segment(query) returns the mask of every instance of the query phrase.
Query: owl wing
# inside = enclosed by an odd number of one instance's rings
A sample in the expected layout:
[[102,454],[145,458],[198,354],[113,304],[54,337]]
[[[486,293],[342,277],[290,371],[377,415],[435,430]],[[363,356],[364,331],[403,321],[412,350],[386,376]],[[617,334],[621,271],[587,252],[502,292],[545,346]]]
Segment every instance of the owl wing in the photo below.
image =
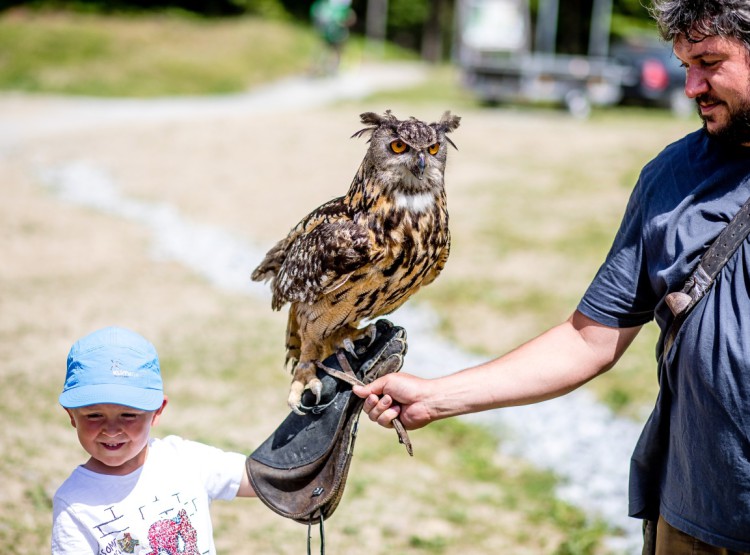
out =
[[437,262],[430,270],[422,282],[421,287],[427,286],[435,280],[444,268],[447,262],[449,255],[451,242],[450,241],[450,234],[448,230],[446,230],[446,242],[445,246],[440,253]]
[[303,235],[310,232],[317,226],[325,222],[342,217],[345,213],[341,197],[332,200],[320,206],[301,220],[289,233],[285,238],[279,241],[268,251],[263,260],[253,272],[250,278],[254,281],[265,281],[275,278],[278,274],[291,246]]
[[342,285],[355,270],[370,262],[371,242],[367,230],[348,219],[321,222],[308,232],[298,236],[287,246],[284,259],[272,283],[272,307],[278,311],[286,302],[314,303],[322,296]]

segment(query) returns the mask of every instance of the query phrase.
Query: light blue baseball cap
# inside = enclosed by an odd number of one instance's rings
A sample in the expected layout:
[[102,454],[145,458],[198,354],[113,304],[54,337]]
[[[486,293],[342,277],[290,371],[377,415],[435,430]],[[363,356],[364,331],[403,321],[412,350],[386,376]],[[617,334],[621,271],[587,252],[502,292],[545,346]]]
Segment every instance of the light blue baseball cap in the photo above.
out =
[[67,361],[67,372],[63,391],[59,398],[60,404],[66,408],[75,408],[97,404],[117,404],[147,411],[157,410],[163,402],[163,386],[157,352],[153,345],[140,335],[130,330],[118,327],[108,327],[96,331],[82,338],[71,347]]

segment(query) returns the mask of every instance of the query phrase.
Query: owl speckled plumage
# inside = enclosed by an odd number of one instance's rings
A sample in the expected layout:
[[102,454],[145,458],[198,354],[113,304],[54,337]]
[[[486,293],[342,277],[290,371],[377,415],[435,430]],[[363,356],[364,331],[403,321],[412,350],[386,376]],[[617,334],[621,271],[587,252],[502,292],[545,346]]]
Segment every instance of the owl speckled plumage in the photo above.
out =
[[399,120],[388,110],[382,116],[371,112],[361,114],[361,122],[369,126],[355,133],[354,138],[370,133],[369,147],[347,193],[320,206],[304,218],[270,250],[251,276],[254,281],[271,280],[273,310],[290,303],[286,342],[287,362],[293,364],[293,378],[288,400],[290,407],[297,412],[304,388],[309,388],[316,396],[320,395],[321,383],[316,376],[316,364],[340,348],[351,348],[352,342],[371,332],[370,328],[358,329],[360,322],[387,314],[395,310],[420,288],[432,282],[442,270],[448,258],[450,243],[444,175],[448,145],[455,146],[446,135],[459,127],[460,118],[446,111],[438,122],[428,124],[414,118]]

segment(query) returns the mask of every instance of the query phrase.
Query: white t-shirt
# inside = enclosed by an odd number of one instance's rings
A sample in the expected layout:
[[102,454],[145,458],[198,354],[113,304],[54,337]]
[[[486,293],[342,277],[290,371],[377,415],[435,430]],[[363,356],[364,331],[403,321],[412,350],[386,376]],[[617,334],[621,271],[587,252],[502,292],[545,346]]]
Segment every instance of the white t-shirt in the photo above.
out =
[[113,476],[96,473],[79,466],[55,493],[53,505],[52,554],[143,555],[183,554],[188,555],[216,554],[209,506],[213,499],[232,499],[236,496],[245,468],[245,456],[172,436],[161,439],[151,439],[146,463],[133,473],[123,476]]

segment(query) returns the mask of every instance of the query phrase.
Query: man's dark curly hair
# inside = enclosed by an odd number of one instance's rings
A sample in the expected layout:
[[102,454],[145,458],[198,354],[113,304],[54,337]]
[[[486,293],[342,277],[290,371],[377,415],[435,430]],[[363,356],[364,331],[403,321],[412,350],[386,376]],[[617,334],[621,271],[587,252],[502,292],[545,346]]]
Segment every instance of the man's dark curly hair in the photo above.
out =
[[661,35],[664,40],[672,42],[680,35],[686,36],[689,40],[698,41],[708,36],[720,36],[737,39],[744,43],[745,47],[750,51],[750,1],[746,0],[654,0],[650,11],[656,21]]

